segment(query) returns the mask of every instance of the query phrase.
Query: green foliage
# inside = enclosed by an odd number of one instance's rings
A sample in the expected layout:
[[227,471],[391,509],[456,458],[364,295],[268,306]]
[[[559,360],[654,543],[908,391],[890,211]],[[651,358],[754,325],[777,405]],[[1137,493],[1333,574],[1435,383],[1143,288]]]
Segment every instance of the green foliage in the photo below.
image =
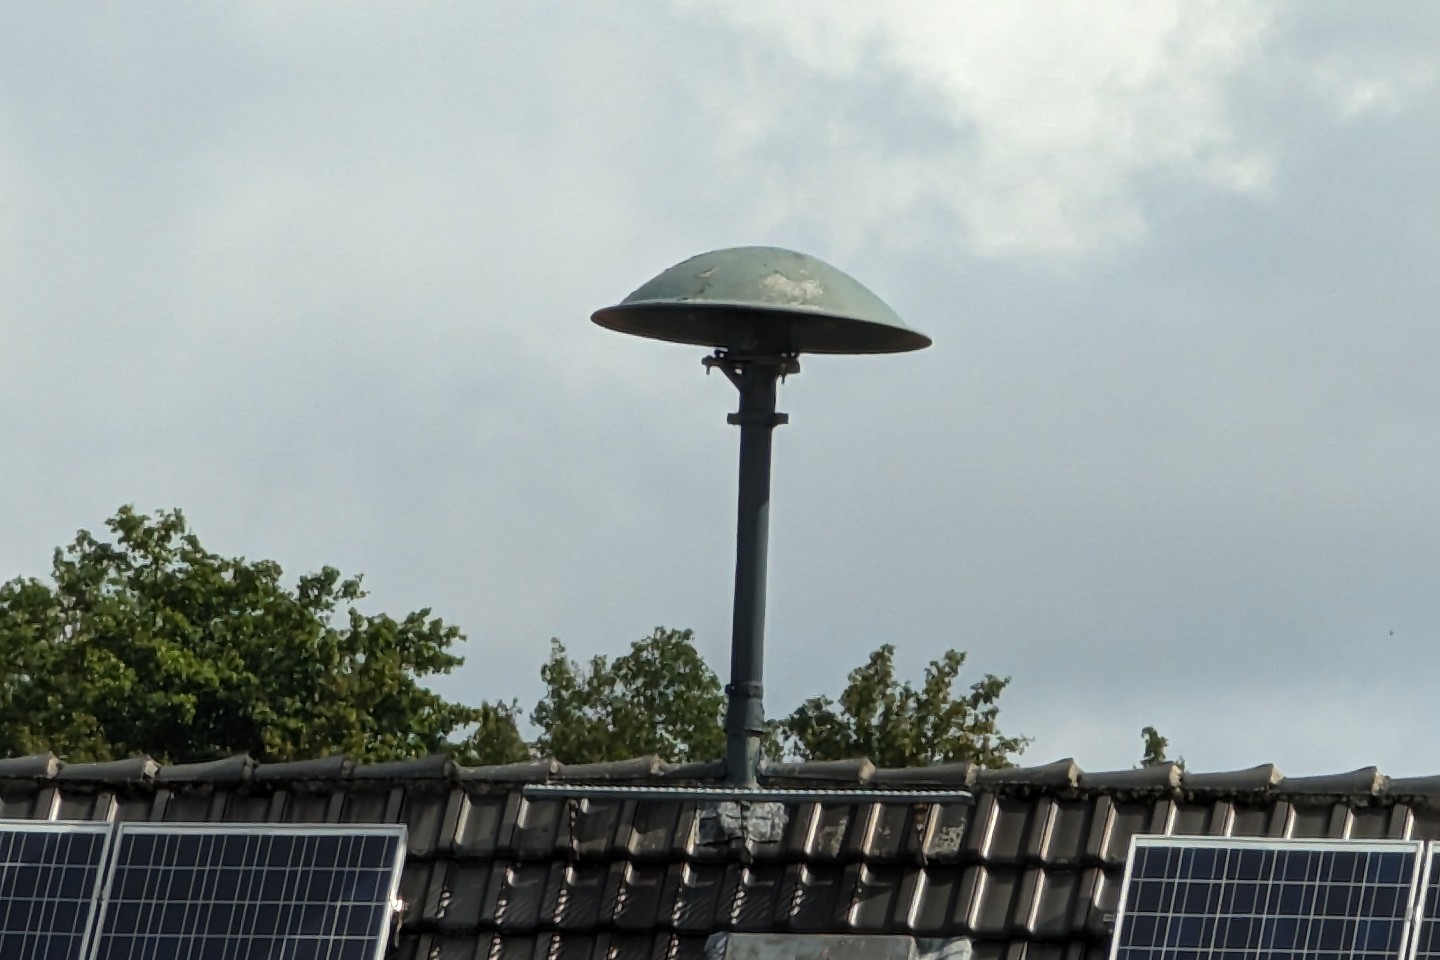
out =
[[[1169,748],[1169,740],[1158,732],[1157,728],[1150,726],[1142,727],[1141,736],[1143,747],[1143,753],[1140,766],[1145,767],[1160,765],[1170,762],[1167,756],[1167,752]],[[1180,757],[1175,762],[1182,770],[1185,766],[1184,758]]]
[[337,752],[372,760],[414,757],[447,749],[452,731],[485,719],[483,711],[448,702],[419,683],[421,677],[450,672],[462,659],[447,652],[462,636],[423,609],[399,619],[363,614],[353,605],[365,596],[359,578],[344,578],[333,567],[300,577],[293,589],[283,586],[277,563],[221,557],[204,549],[178,510],[147,516],[125,507],[106,523],[114,542],[80,531],[71,545],[55,552],[50,583],[21,577],[0,586],[0,757],[51,750],[71,761],[104,760],[145,752],[165,761],[203,760],[242,751],[263,762],[297,759]]
[[521,762],[532,759],[532,750],[519,732],[519,723],[524,717],[516,701],[506,702],[484,702],[479,706],[475,729],[470,737],[455,750],[455,761],[467,765],[493,765]]
[[724,755],[722,717],[724,698],[720,682],[695,649],[692,631],[657,628],[648,636],[633,643],[629,652],[610,662],[603,656],[595,656],[584,666],[568,658],[564,645],[553,639],[550,658],[540,671],[547,691],[530,716],[540,730],[532,751],[568,763],[599,762],[652,754],[669,761],[710,760]]
[[952,649],[926,667],[924,682],[917,688],[895,676],[893,645],[885,644],[871,654],[866,664],[852,671],[838,702],[824,696],[811,698],[776,726],[787,753],[801,760],[835,760],[865,756],[881,767],[923,766],[942,762],[966,761],[990,768],[1006,767],[1029,744],[1029,738],[1003,736],[998,729],[998,699],[1011,680],[988,674],[962,692],[955,689],[967,654]]
[[[146,753],[162,761],[193,761],[243,753],[266,763],[338,753],[373,762],[447,751],[466,764],[502,764],[548,755],[566,763],[604,762],[651,754],[673,762],[720,759],[725,751],[722,683],[696,650],[692,631],[657,628],[620,656],[576,663],[558,640],[540,673],[546,691],[528,717],[536,732],[528,742],[520,730],[527,717],[515,701],[467,706],[446,701],[420,683],[424,677],[448,673],[463,662],[449,650],[464,637],[424,609],[397,619],[360,613],[361,581],[328,567],[285,586],[277,563],[220,557],[203,548],[178,510],[145,516],[126,506],[107,522],[109,540],[80,531],[73,543],[55,552],[50,579],[19,578],[0,585],[0,757],[52,751],[71,761],[104,760]],[[896,677],[893,645],[883,645],[852,673],[838,700],[817,696],[772,725],[767,755],[828,761],[868,755],[879,766],[909,766],[961,760],[998,768],[1025,749],[1028,738],[1003,736],[998,729],[998,700],[1010,679],[987,675],[965,689],[958,684],[966,654],[952,649],[930,664],[919,687]],[[1163,760],[1165,740],[1146,728],[1147,758]]]
[[1169,744],[1168,739],[1161,735],[1155,727],[1151,726],[1142,727],[1141,735],[1143,746],[1143,754],[1140,766],[1146,767],[1159,765],[1167,762],[1166,754]]

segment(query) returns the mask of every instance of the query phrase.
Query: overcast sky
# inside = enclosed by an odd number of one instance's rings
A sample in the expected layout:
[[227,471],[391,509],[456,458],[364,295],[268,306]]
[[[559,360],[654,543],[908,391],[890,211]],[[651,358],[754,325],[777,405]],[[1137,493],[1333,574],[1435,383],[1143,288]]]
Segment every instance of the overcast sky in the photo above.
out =
[[326,563],[366,575],[376,611],[429,607],[467,632],[466,667],[437,686],[452,697],[535,700],[548,639],[559,636],[578,654],[617,652],[655,625],[690,626],[723,674],[728,650],[736,445],[730,384],[702,374],[700,349],[622,337],[587,319],[669,265],[710,248],[762,243],[805,250],[853,274],[936,342],[927,352],[893,357],[813,358],[781,391],[792,424],[776,433],[767,686],[772,715],[842,682],[878,643],[894,642],[910,675],[951,645],[968,650],[974,673],[1012,674],[1001,725],[1036,738],[1026,762],[1072,756],[1089,769],[1128,767],[1140,757],[1140,727],[1156,724],[1195,770],[1274,763],[1293,776],[1376,764],[1392,775],[1440,772],[1440,7],[1428,4],[1130,2],[997,4],[660,1],[649,3],[94,5],[5,5],[0,24],[0,578],[47,572],[51,549],[127,504],[183,508],[208,547],[308,571]]

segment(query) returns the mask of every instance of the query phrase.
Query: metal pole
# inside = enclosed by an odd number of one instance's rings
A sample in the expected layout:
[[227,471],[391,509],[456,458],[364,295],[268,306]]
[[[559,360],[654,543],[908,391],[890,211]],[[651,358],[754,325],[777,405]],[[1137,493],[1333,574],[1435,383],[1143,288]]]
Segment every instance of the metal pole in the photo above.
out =
[[735,786],[755,787],[763,758],[761,749],[766,727],[763,703],[763,667],[772,436],[774,427],[788,422],[785,414],[776,413],[777,383],[786,374],[799,370],[792,356],[733,357],[722,354],[707,359],[706,366],[719,366],[740,392],[739,410],[727,420],[741,427],[735,584],[732,626],[731,680],[726,689],[728,701],[725,725],[727,739],[726,782]]

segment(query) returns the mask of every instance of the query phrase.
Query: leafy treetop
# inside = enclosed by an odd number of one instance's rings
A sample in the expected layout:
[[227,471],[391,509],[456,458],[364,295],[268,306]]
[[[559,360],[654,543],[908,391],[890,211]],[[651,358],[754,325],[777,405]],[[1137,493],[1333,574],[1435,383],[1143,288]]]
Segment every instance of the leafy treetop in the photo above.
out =
[[[264,762],[301,759],[339,752],[364,760],[399,759],[446,751],[466,763],[502,763],[549,755],[565,763],[599,762],[650,754],[672,761],[720,759],[724,753],[724,690],[687,631],[657,628],[614,659],[599,655],[579,664],[557,640],[540,672],[546,691],[527,717],[513,699],[470,706],[448,701],[423,685],[426,678],[450,672],[463,662],[452,650],[464,637],[425,609],[398,618],[361,613],[362,582],[328,567],[285,586],[277,563],[219,556],[203,548],[178,510],[143,516],[127,506],[106,523],[108,539],[82,532],[55,553],[50,580],[21,577],[0,585],[0,756],[53,751],[72,761],[103,760],[147,753],[163,761],[203,760],[242,752]],[[987,767],[1009,766],[1031,741],[1000,732],[999,700],[1011,679],[988,674],[967,685],[960,680],[967,654],[951,649],[928,665],[918,685],[897,676],[894,645],[884,644],[851,673],[839,697],[814,696],[770,725],[769,756],[832,761],[868,755],[877,765],[899,767],[965,760]],[[1166,740],[1146,727],[1146,762],[1163,762]]]
[[148,517],[126,506],[105,524],[114,540],[99,539],[85,530],[54,556],[51,582],[19,577],[0,586],[0,756],[52,751],[71,760],[106,760],[144,752],[166,761],[202,760],[241,752],[263,761],[293,760],[337,752],[372,760],[414,757],[444,749],[453,731],[484,718],[480,710],[449,702],[422,685],[421,678],[448,672],[462,661],[448,651],[462,635],[424,609],[399,618],[361,614],[354,604],[365,596],[358,577],[346,578],[329,566],[286,587],[278,563],[221,557],[203,548],[178,509]]

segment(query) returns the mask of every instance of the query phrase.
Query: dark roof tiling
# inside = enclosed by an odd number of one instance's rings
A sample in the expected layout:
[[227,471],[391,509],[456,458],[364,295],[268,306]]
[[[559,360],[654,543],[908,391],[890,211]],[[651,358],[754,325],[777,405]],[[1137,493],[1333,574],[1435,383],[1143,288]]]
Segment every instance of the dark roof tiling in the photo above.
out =
[[563,766],[550,758],[539,760],[512,764],[456,768],[455,775],[460,782],[509,784],[512,783],[542,783],[547,782],[558,774]]
[[742,815],[738,833],[715,833],[717,803],[684,785],[716,786],[714,764],[667,765],[652,758],[565,767],[548,761],[483,768],[456,767],[444,758],[355,766],[343,758],[253,766],[246,757],[161,767],[145,758],[102,764],[65,765],[45,755],[0,761],[0,816],[38,819],[407,824],[409,840],[401,891],[407,907],[392,955],[407,960],[456,957],[701,958],[710,935],[732,932],[970,938],[976,960],[1102,960],[1130,840],[1138,832],[1228,836],[1440,839],[1440,776],[1389,780],[1372,768],[1326,777],[1283,778],[1273,767],[1199,774],[1174,765],[1087,774],[1072,761],[994,771],[958,764],[926,769],[876,770],[867,762],[774,765],[767,781],[783,812],[778,833],[749,833]]
[[1186,773],[1182,779],[1183,788],[1192,793],[1211,793],[1229,795],[1248,793],[1264,794],[1279,785],[1283,777],[1274,765],[1266,764],[1241,770],[1210,773]]
[[1378,796],[1387,790],[1388,779],[1373,766],[1343,773],[1299,778],[1281,778],[1280,785],[1286,794],[1292,796],[1306,795],[1325,796]]
[[152,782],[161,767],[149,757],[142,756],[112,761],[85,763],[63,764],[54,776],[55,780],[89,782],[103,784],[134,784]]
[[626,760],[583,764],[558,765],[554,775],[567,781],[586,782],[629,781],[658,779],[665,776],[674,766],[651,754]]
[[252,771],[252,779],[259,781],[325,781],[342,779],[348,776],[355,765],[348,757],[341,755],[330,755],[308,760],[258,764]]
[[430,779],[447,781],[451,779],[456,766],[450,758],[440,753],[423,758],[383,762],[353,766],[348,773],[352,780],[399,781]]
[[869,785],[882,788],[912,789],[917,788],[966,789],[973,784],[978,768],[973,764],[965,762],[956,762],[925,767],[875,769],[868,779]]
[[238,783],[250,779],[255,765],[249,756],[236,755],[212,761],[166,765],[159,768],[155,778],[163,783]]
[[1078,786],[1081,773],[1080,766],[1072,759],[1067,758],[1043,765],[1032,767],[1015,767],[995,769],[984,769],[976,772],[975,785],[996,788],[1045,789],[1072,790]]
[[858,786],[868,785],[877,768],[868,759],[860,758],[851,760],[769,764],[763,773],[769,785],[815,784],[820,783],[832,784],[839,783]]
[[1440,775],[1428,775],[1419,777],[1393,778],[1388,781],[1386,792],[1392,797],[1401,798],[1435,798],[1440,799]]
[[1086,793],[1148,793],[1152,792],[1173,793],[1179,789],[1183,771],[1176,763],[1163,763],[1126,770],[1091,773],[1080,772],[1077,786]]
[[8,758],[0,758],[0,780],[23,779],[53,779],[62,765],[52,752],[24,757]]

